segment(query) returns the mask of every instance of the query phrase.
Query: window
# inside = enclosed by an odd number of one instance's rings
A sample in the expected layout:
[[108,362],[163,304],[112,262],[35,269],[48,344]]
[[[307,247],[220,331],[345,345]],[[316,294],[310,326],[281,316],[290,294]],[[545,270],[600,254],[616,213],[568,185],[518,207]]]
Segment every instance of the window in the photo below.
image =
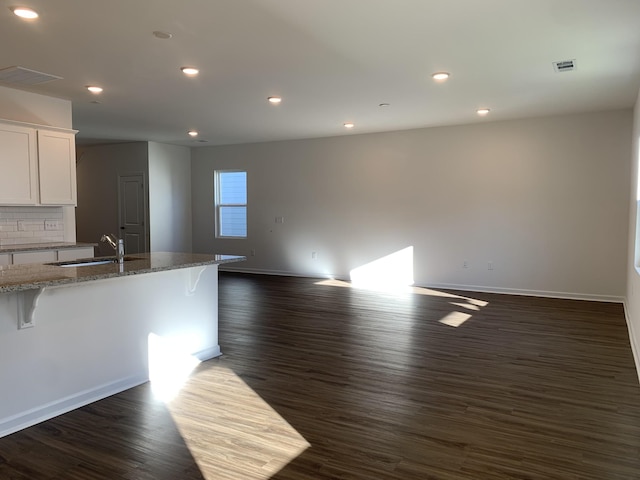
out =
[[214,189],[215,195],[216,237],[221,238],[245,238],[247,235],[247,172],[243,171],[221,170],[222,171],[215,171],[215,182]]

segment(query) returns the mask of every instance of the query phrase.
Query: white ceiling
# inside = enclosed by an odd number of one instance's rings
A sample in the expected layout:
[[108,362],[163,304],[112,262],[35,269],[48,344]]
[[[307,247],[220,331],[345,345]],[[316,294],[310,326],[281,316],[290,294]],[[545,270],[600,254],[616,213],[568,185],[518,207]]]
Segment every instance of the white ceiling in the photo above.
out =
[[[200,146],[354,134],[632,107],[640,87],[640,0],[113,0],[0,0],[0,68],[18,65],[64,78],[28,90],[70,99],[79,142],[119,140],[148,140],[181,145]],[[31,7],[41,13],[38,20],[26,21],[14,16],[8,7],[18,4]],[[551,62],[576,58],[577,70],[555,74]],[[447,83],[437,84],[429,76],[444,69],[453,75]],[[187,65],[197,66],[201,73],[197,78],[186,78],[178,68]],[[98,98],[83,89],[86,84],[98,84],[106,90]],[[208,143],[197,143],[185,134],[195,128]],[[161,41],[152,35],[157,30],[173,33],[173,38]],[[492,110],[488,118],[479,118],[474,110],[486,106]],[[283,96],[282,105],[272,106],[265,100],[272,95]],[[347,132],[342,125],[347,121],[356,122],[356,128]]]

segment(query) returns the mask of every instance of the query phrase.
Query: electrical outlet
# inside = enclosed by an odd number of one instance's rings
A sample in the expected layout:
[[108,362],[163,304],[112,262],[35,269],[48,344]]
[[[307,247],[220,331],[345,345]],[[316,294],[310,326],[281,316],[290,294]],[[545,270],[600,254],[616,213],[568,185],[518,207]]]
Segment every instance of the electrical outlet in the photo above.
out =
[[282,216],[277,216],[279,217],[275,217],[275,223],[279,223],[280,224],[284,223],[284,217]]
[[488,270],[493,270],[493,262],[488,262]]
[[464,260],[463,263],[463,268],[469,268],[469,262],[466,260]]
[[44,223],[44,229],[47,230],[57,230],[58,228],[58,221],[56,220],[45,220]]
[[311,257],[313,260],[317,260],[317,252],[313,251],[312,253],[311,251]]
[[25,231],[25,224],[24,222],[19,220],[18,222],[17,220],[17,230],[20,231]]

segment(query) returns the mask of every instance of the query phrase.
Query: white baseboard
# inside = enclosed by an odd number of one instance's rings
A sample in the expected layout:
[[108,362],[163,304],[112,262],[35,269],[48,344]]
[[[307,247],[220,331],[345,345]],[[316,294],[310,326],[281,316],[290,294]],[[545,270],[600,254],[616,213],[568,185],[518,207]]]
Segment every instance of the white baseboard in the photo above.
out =
[[148,381],[148,376],[135,376],[109,383],[89,390],[83,391],[68,397],[35,408],[21,413],[17,415],[0,420],[0,438],[26,428],[102,399],[142,384]]
[[621,296],[617,296],[564,292],[533,290],[527,290],[498,287],[492,287],[476,285],[442,284],[434,284],[428,286],[428,288],[452,290],[457,290],[474,292],[491,293],[549,298],[580,300],[591,301],[615,303],[623,303],[625,298]]
[[[618,303],[624,303],[624,296],[618,296],[564,292],[517,289],[476,285],[450,284],[425,284],[417,283],[412,286],[434,289],[456,290],[463,291],[527,296],[592,301]],[[250,269],[239,267],[226,267],[221,265],[220,271],[265,275],[285,276],[315,278],[331,278],[345,281],[349,281],[348,276],[344,275],[321,275],[316,272],[296,272],[273,270]]]
[[222,355],[222,353],[219,345],[208,348],[192,354],[192,356],[203,362],[220,356]]
[[627,304],[628,303],[624,302],[624,312],[628,330],[632,352],[634,360],[639,381],[640,383],[640,345],[638,345],[636,338],[638,338],[635,334],[633,324],[630,319]]
[[[0,438],[37,424],[102,399],[140,385],[150,380],[147,374],[139,376],[134,376],[106,384],[90,390],[86,390],[54,402],[37,407],[9,418],[0,420]],[[204,361],[218,357],[222,354],[220,346],[217,345],[192,354],[197,360]]]

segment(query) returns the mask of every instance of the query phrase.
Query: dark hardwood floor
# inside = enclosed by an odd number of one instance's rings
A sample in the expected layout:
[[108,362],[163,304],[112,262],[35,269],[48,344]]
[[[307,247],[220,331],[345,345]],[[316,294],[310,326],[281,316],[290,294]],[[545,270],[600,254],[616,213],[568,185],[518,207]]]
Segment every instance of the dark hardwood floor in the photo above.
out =
[[173,400],[162,402],[154,397],[149,383],[0,439],[0,479],[174,479],[241,480],[249,479],[304,480],[316,479],[563,480],[640,480],[640,392],[621,304],[415,289],[412,293],[385,293],[360,290],[314,279],[225,274],[220,279],[220,340],[224,357],[199,364]]

